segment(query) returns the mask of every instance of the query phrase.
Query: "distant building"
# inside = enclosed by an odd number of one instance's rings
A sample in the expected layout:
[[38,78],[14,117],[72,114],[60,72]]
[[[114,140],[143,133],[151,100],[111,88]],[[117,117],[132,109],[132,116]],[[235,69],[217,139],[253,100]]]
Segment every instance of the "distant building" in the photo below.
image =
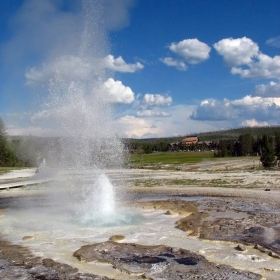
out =
[[182,145],[189,146],[193,145],[198,144],[199,140],[200,139],[196,136],[191,136],[184,138],[182,141]]
[[168,144],[168,148],[170,151],[174,151],[179,150],[181,143],[182,142],[176,142],[174,143],[170,143]]

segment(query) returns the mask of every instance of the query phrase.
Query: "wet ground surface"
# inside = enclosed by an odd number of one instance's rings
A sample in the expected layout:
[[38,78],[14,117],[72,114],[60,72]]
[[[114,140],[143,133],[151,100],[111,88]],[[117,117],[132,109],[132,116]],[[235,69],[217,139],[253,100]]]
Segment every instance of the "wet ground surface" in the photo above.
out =
[[264,203],[242,199],[222,199],[212,198],[211,201],[204,200],[196,203],[201,211],[208,213],[210,217],[201,221],[201,227],[198,229],[200,238],[203,238],[217,240],[226,240],[245,243],[248,244],[253,244],[260,249],[266,249],[269,254],[275,256],[280,256],[280,208]]
[[280,258],[280,207],[272,206],[266,203],[262,203],[248,199],[237,199],[222,197],[224,198],[210,197],[194,197],[172,196],[167,200],[160,200],[149,202],[143,202],[144,207],[167,210],[167,214],[173,214],[186,215],[186,217],[180,218],[177,223],[177,227],[187,232],[191,235],[204,239],[230,241],[253,245],[258,249],[268,253],[271,256]]
[[[277,208],[265,204],[261,205],[253,201],[241,199],[236,200],[212,197],[192,197],[163,195],[161,200],[155,200],[150,196],[139,198],[136,206],[147,209],[164,210],[166,215],[173,215],[179,217],[175,226],[191,235],[204,239],[225,240],[248,244],[255,244],[261,250],[266,249],[268,254],[278,256],[279,246],[277,234],[270,232],[278,228],[274,225],[279,222],[279,212]],[[262,279],[260,274],[239,270],[227,265],[219,265],[208,261],[201,255],[178,247],[158,246],[142,246],[133,243],[101,242],[83,247],[74,253],[77,258],[88,262],[97,261],[111,264],[115,269],[127,273],[131,279],[226,279],[234,280],[251,279]],[[87,273],[81,273],[75,268],[48,258],[35,257],[27,248],[2,241],[0,245],[0,279],[89,279],[104,280],[109,278]],[[7,208],[20,209],[24,205],[28,205],[29,198],[11,198],[0,199],[0,207]],[[31,199],[39,202],[43,199],[39,196]]]
[[79,273],[77,269],[65,264],[60,263],[55,261],[51,259],[45,259],[37,257],[34,257],[28,249],[24,247],[12,244],[6,241],[0,241],[0,280],[14,280],[18,279],[23,280],[29,280],[33,279],[44,280],[109,280],[109,278],[85,273]]
[[[246,258],[242,254],[249,246],[253,246],[259,251],[275,260],[280,256],[280,206],[277,202],[271,203],[255,194],[249,197],[236,194],[227,197],[226,192],[222,191],[219,198],[219,189],[215,190],[215,196],[192,195],[188,194],[188,190],[182,188],[180,191],[172,189],[172,194],[151,193],[155,190],[146,190],[139,192],[126,193],[125,198],[130,202],[135,201],[134,206],[154,210],[163,210],[166,215],[177,217],[175,226],[182,231],[182,236],[189,237],[194,237],[204,240],[214,240],[235,242],[236,255]],[[232,280],[247,279],[262,279],[261,275],[270,275],[265,279],[274,280],[279,279],[279,267],[264,267],[266,273],[255,273],[234,268],[228,265],[219,265],[214,262],[207,261],[199,252],[195,253],[184,249],[180,249],[180,242],[173,246],[156,246],[154,251],[147,246],[140,246],[136,243],[101,242],[92,244],[87,247],[95,250],[90,259],[81,254],[75,253],[78,258],[89,262],[94,261],[99,261],[112,264],[116,270],[125,271],[130,279],[228,279]],[[111,278],[82,272],[72,266],[54,260],[50,258],[36,257],[25,247],[9,243],[2,238],[0,245],[0,279],[87,279],[106,280]],[[44,194],[40,192],[30,197],[28,191],[23,189],[24,195],[9,195],[8,190],[2,197],[0,194],[0,219],[6,208],[17,210],[26,209],[31,201],[42,204]],[[252,263],[263,261],[252,255]],[[272,192],[263,191],[262,194],[273,196]],[[33,237],[25,236],[26,240]]]
[[161,245],[159,246],[146,246],[130,243],[124,243],[120,244],[108,241],[108,242],[84,246],[75,252],[74,255],[81,260],[89,262],[97,260],[104,262],[108,262],[118,269],[126,272],[133,276],[142,276],[142,279],[170,279],[174,280],[185,279],[204,279],[210,280],[219,279],[223,280],[230,279],[238,280],[261,279],[261,276],[253,273],[241,271],[225,265],[217,265],[208,261],[202,256],[192,252],[178,248],[173,248]]
[[13,178],[13,175],[9,176],[9,174],[0,176],[0,190],[3,190],[11,188],[18,188],[23,186],[42,183],[51,181],[53,180],[56,173],[54,170],[46,169],[42,171],[37,171],[36,173],[36,169],[30,169],[27,174],[21,174],[19,169],[18,172],[18,176],[24,176],[22,177],[17,177]]

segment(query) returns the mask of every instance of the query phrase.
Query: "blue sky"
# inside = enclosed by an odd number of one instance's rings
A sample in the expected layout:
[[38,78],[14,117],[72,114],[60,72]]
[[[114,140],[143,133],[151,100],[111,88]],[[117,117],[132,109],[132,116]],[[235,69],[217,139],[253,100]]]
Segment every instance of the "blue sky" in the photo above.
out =
[[[1,0],[0,5],[0,60],[0,116],[4,119],[9,135],[50,135],[56,133],[43,126],[37,119],[47,115],[44,106],[50,92],[50,84],[56,68],[69,80],[91,80],[97,71],[105,76],[102,86],[105,99],[116,106],[115,120],[122,125],[121,136],[140,138],[182,135],[245,126],[280,125],[280,2],[276,0],[217,0],[213,1],[201,0],[106,0],[100,1],[56,0]],[[87,51],[83,52],[84,17],[90,17]],[[82,8],[82,2],[87,6],[87,14]]]

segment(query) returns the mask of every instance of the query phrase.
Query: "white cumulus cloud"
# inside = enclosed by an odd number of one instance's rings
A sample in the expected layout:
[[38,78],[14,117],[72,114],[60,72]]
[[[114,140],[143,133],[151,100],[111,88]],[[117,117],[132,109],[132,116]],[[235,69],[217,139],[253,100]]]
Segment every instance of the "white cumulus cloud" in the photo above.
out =
[[121,125],[124,129],[124,133],[125,137],[138,138],[145,136],[143,135],[151,134],[155,134],[155,135],[160,132],[160,130],[152,124],[152,120],[140,118],[128,115],[119,119],[119,121]]
[[268,84],[262,84],[255,86],[255,87],[254,91],[252,95],[255,96],[272,97],[280,97],[280,84],[272,81]]
[[174,42],[169,45],[169,49],[176,54],[181,57],[187,62],[191,64],[196,64],[204,61],[208,59],[211,48],[206,44],[202,42],[195,38],[196,39],[186,39],[181,41],[177,43]]
[[162,137],[177,136],[206,131],[210,131],[217,130],[217,125],[220,125],[220,128],[229,127],[229,122],[219,122],[211,121],[199,122],[195,120],[189,118],[195,108],[195,105],[177,105],[175,106],[171,106],[166,109],[167,113],[170,114],[170,117],[164,118],[157,116],[153,116],[148,118],[139,116],[135,116],[127,115],[118,120],[122,123],[122,125],[125,129],[125,133],[126,137],[140,138]]
[[110,78],[106,80],[102,86],[102,90],[104,91],[104,94],[108,101],[108,102],[113,103],[119,103],[128,104],[133,102],[134,100],[134,94],[130,87],[126,86],[123,85],[121,81],[115,81],[114,79]]
[[225,62],[229,64],[231,66],[237,66],[247,64],[249,64],[253,62],[253,58],[257,57],[259,53],[259,48],[257,44],[250,39],[245,37],[241,38],[235,39],[229,38],[223,39],[213,45],[216,51],[224,58]]
[[148,93],[144,95],[140,105],[144,108],[155,107],[159,107],[170,106],[172,102],[172,97],[159,94],[150,94]]
[[256,61],[253,62],[245,66],[249,67],[250,68],[234,67],[230,70],[232,74],[239,74],[241,77],[246,78],[275,78],[280,79],[280,56],[276,56],[272,58],[264,54],[259,54]]
[[111,70],[119,72],[124,72],[133,73],[144,68],[144,66],[139,62],[134,63],[136,64],[129,64],[125,62],[121,56],[120,56],[116,58],[115,59],[113,55],[107,55],[104,59],[104,63],[105,67]]
[[192,114],[191,119],[197,120],[201,120],[205,121],[209,120],[216,121],[220,121],[228,119],[233,119],[238,117],[238,111],[231,107],[231,103],[227,100],[214,100],[208,99],[210,100],[205,100],[200,103],[200,104]]
[[237,74],[244,78],[273,78],[280,79],[280,56],[269,57],[269,56],[262,53],[259,49],[258,44],[254,42],[250,39],[246,37],[241,38],[236,39],[230,38],[223,39],[213,45],[217,52],[222,56],[225,61],[231,68],[231,74]]
[[251,120],[246,120],[241,123],[242,126],[247,127],[261,127],[268,126],[270,125],[266,122],[258,122],[258,121],[254,119],[249,119]]
[[160,59],[161,62],[168,66],[172,66],[177,68],[179,70],[186,71],[187,69],[187,65],[182,61],[174,59],[170,57],[165,57],[167,58]]
[[274,121],[279,122],[280,110],[280,98],[266,97],[254,96],[248,95],[240,99],[234,100],[223,99],[225,100],[206,100],[202,101],[200,105],[194,111],[191,116],[192,119],[199,120],[207,121],[212,120],[216,121],[221,120],[241,120],[256,119],[260,121]]

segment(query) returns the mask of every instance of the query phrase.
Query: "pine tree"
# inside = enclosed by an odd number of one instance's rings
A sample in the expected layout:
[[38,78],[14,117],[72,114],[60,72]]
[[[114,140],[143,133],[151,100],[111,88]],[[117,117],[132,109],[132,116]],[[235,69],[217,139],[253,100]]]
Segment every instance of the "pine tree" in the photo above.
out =
[[1,117],[0,118],[0,166],[14,166],[16,162],[16,159],[14,154],[10,148],[7,140],[7,136],[4,123]]
[[275,166],[277,162],[276,156],[275,155],[275,151],[273,147],[272,139],[271,137],[267,135],[263,135],[262,140],[262,155],[260,159],[264,168],[270,168]]
[[280,160],[280,132],[276,132],[275,135],[275,152],[278,160]]
[[253,149],[252,151],[254,141],[253,137],[251,133],[247,133],[247,134],[240,135],[238,141],[239,139],[240,147],[239,155],[242,156],[252,155],[253,151]]
[[275,135],[275,154],[277,158],[278,164],[279,167],[280,159],[280,132],[276,132]]

